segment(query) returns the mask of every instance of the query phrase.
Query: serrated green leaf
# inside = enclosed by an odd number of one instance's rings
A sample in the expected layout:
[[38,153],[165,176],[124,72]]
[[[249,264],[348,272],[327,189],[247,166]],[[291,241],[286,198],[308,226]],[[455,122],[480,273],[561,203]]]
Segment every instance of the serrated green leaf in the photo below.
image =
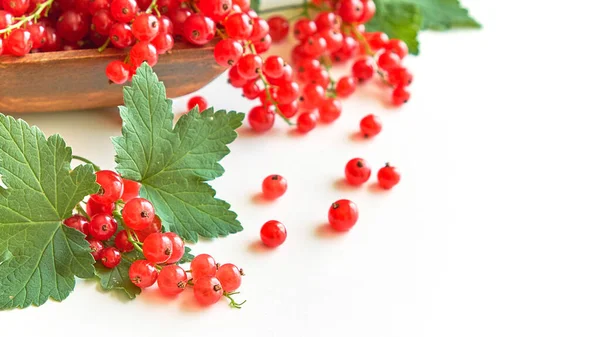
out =
[[32,305],[41,305],[51,298],[59,301],[65,299],[73,289],[75,284],[75,277],[88,278],[94,275],[94,261],[84,234],[74,229],[62,225],[62,220],[71,215],[74,207],[87,195],[97,192],[98,188],[95,182],[95,176],[90,165],[79,166],[72,170],[70,166],[72,155],[71,150],[60,136],[54,135],[47,139],[37,127],[31,127],[24,121],[0,114],[0,174],[2,182],[6,188],[0,187],[0,251],[2,256],[0,266],[0,309],[23,308]]
[[103,289],[108,290],[120,290],[124,292],[129,299],[133,299],[141,293],[141,289],[132,283],[129,277],[129,269],[133,261],[145,259],[143,255],[134,249],[133,251],[121,254],[121,262],[114,268],[109,269],[105,267],[100,263],[96,263],[95,267],[97,276]]
[[117,171],[126,178],[141,182],[140,195],[152,202],[162,220],[165,229],[176,233],[187,241],[196,242],[199,235],[206,237],[224,236],[242,230],[236,214],[229,209],[230,205],[221,200],[214,198],[215,192],[205,181],[213,179],[223,174],[224,170],[217,162],[230,152],[227,146],[238,136],[235,131],[241,124],[244,116],[242,113],[207,110],[200,114],[196,108],[182,117],[173,128],[172,100],[166,99],[165,88],[148,65],[144,64],[138,69],[131,86],[124,89],[125,107],[119,107],[123,121],[122,136],[112,139],[116,152]]
[[191,248],[187,246],[185,248],[185,252],[183,256],[178,263],[180,264],[184,263],[188,263],[192,261],[195,256],[192,254],[191,253]]
[[419,43],[417,38],[418,33],[421,28],[423,16],[421,14],[419,9],[416,5],[399,1],[374,0],[377,7],[376,15],[366,25],[367,31],[383,31],[391,37],[403,40],[408,45],[411,54],[419,54]]
[[468,10],[462,7],[459,0],[392,0],[395,2],[409,3],[418,6],[420,11],[423,16],[422,27],[424,29],[439,30],[446,30],[454,28],[480,28],[481,26],[478,22],[469,15]]
[[261,4],[260,0],[251,0],[251,9],[252,9],[257,12],[259,12],[260,6],[260,2]]

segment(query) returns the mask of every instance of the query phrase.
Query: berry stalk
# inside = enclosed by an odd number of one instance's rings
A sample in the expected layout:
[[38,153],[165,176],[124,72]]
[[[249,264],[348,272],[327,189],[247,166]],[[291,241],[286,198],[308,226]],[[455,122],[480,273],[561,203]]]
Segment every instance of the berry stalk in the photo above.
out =
[[43,12],[51,7],[54,1],[55,0],[46,0],[46,1],[37,5],[36,10],[29,15],[17,18],[17,22],[12,24],[5,28],[0,31],[0,35],[6,34],[14,29],[18,29],[23,25],[30,21],[37,21],[42,15],[46,16],[47,12],[43,14]]

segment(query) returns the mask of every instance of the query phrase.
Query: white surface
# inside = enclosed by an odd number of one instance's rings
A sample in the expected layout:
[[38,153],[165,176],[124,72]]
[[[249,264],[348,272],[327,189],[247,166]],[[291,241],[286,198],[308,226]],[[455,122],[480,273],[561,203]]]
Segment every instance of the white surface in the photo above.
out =
[[[121,302],[118,297],[98,291],[95,282],[79,282],[73,294],[63,303],[49,302],[41,307],[0,313],[1,335],[135,336],[536,336],[598,336],[600,332],[599,204],[600,193],[598,77],[597,6],[594,1],[471,1],[463,1],[486,27],[481,31],[422,34],[422,55],[409,61],[416,78],[411,102],[399,111],[385,107],[375,86],[367,86],[345,102],[343,116],[333,126],[322,126],[306,137],[291,137],[282,122],[267,135],[255,136],[244,127],[223,164],[228,172],[214,183],[219,197],[231,202],[246,230],[225,239],[198,243],[194,252],[209,252],[222,262],[234,262],[247,270],[239,298],[249,300],[242,310],[231,310],[224,301],[207,310],[198,308],[189,292],[174,300],[165,300],[155,292],[144,293],[137,301]],[[60,132],[77,154],[86,155],[104,167],[112,167],[113,151],[108,137],[119,134],[119,121],[107,111],[85,114],[28,115],[23,117],[49,134]],[[383,194],[370,186],[352,190],[338,185],[346,161],[355,156],[365,157],[376,169],[387,160],[399,165],[404,177],[397,189]],[[343,197],[357,201],[361,213],[358,225],[346,235],[333,235],[322,229],[330,202]],[[219,108],[246,110],[252,106],[220,78],[200,92]],[[261,224],[275,218],[288,225],[288,241],[278,249],[268,252],[255,245]],[[287,177],[291,188],[278,202],[266,204],[254,202],[264,176],[277,172]],[[384,132],[373,141],[355,141],[350,138],[362,116],[374,112],[384,119]],[[181,98],[175,106],[181,112],[186,100]]]

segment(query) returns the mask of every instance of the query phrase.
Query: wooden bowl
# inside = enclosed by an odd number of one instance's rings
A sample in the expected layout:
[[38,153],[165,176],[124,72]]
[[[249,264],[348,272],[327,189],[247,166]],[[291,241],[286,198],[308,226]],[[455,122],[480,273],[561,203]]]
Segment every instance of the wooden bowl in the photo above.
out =
[[[108,49],[101,53],[94,49],[69,51],[30,54],[24,57],[0,56],[0,113],[11,113],[44,112],[79,110],[117,106],[123,103],[122,85],[109,84],[105,74],[106,65],[113,60],[125,59],[125,51],[117,49]],[[168,97],[176,97],[196,91],[208,83],[225,70],[214,61],[213,55],[214,43],[199,47],[178,42],[170,54],[160,55],[158,64],[153,67],[160,80],[165,82]]]

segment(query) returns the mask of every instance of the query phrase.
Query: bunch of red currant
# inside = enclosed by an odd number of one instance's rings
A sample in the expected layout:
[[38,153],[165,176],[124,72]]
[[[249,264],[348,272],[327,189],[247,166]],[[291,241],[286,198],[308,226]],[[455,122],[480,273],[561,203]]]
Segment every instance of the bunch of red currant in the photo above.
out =
[[96,172],[96,182],[101,186],[100,193],[91,195],[87,201],[85,210],[78,205],[78,213],[64,220],[64,225],[77,229],[86,235],[94,258],[107,268],[116,268],[121,262],[122,254],[136,250],[145,258],[133,262],[129,269],[129,276],[132,283],[141,288],[147,288],[157,283],[160,291],[166,295],[176,295],[191,287],[198,302],[202,305],[214,304],[224,296],[230,299],[230,306],[240,307],[231,297],[241,284],[242,270],[232,264],[218,265],[210,255],[202,254],[193,258],[188,272],[178,264],[185,253],[184,241],[174,232],[162,232],[162,222],[149,201],[138,196],[140,184],[123,178],[113,171],[101,170]]

